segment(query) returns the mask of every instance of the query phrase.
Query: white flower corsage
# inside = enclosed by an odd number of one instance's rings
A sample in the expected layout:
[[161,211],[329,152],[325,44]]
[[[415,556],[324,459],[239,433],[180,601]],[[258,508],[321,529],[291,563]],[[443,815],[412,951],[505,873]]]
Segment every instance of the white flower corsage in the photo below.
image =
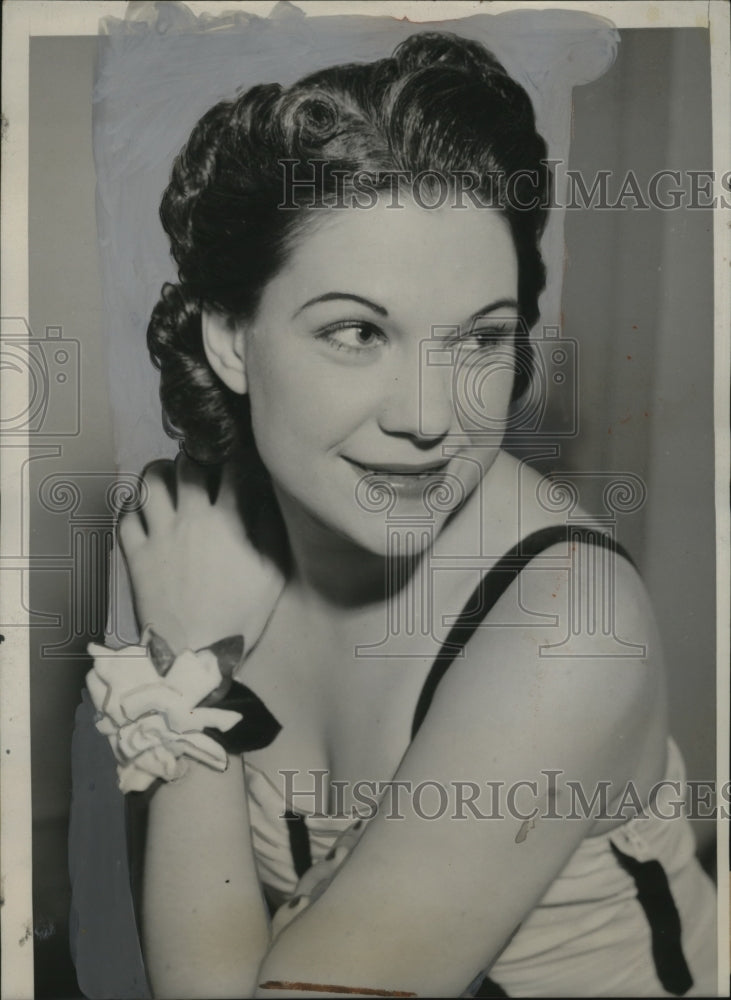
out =
[[195,652],[186,650],[176,656],[165,641],[148,628],[142,633],[145,644],[113,650],[92,642],[87,648],[95,663],[85,680],[97,714],[96,729],[108,738],[117,762],[119,785],[122,792],[145,791],[156,779],[173,780],[182,776],[187,768],[185,756],[219,771],[227,769],[227,751],[214,734],[227,733],[243,720],[242,712],[212,706],[231,689],[233,671],[243,657],[243,637],[236,636]]

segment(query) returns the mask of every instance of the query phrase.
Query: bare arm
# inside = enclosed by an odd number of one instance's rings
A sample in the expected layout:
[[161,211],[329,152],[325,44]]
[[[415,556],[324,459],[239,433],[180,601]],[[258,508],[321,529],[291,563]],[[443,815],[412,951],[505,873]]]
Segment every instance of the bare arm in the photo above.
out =
[[241,758],[231,758],[226,772],[220,774],[193,762],[184,778],[159,787],[150,804],[143,901],[143,934],[145,957],[155,997],[239,997],[252,995],[260,963],[269,945],[269,923],[256,871],[251,841]]
[[[251,996],[259,965],[269,944],[269,922],[255,866],[241,757],[229,757],[228,769],[221,774],[190,760],[184,777],[159,786],[150,800],[145,857],[142,913],[145,960],[155,996],[187,997],[202,996]],[[131,577],[139,626],[151,623],[175,650],[195,649],[228,635],[243,633],[247,649],[257,640],[284,584],[280,572],[254,548],[241,522],[234,481],[227,469],[214,500],[208,473],[181,456],[176,462],[155,462],[144,472],[148,498],[142,517],[127,514],[120,522],[120,539]]]

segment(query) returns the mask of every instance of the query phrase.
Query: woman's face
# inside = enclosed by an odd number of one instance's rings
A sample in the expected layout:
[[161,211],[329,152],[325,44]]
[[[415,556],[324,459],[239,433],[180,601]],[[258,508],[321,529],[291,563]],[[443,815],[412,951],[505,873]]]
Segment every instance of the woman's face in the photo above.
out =
[[245,333],[245,366],[255,440],[285,509],[293,507],[371,552],[386,553],[388,524],[427,523],[438,529],[491,467],[501,443],[513,382],[513,340],[517,319],[518,264],[507,221],[495,210],[476,207],[426,209],[410,203],[395,209],[381,202],[372,210],[334,209],[301,238],[281,272],[266,287],[256,317]]

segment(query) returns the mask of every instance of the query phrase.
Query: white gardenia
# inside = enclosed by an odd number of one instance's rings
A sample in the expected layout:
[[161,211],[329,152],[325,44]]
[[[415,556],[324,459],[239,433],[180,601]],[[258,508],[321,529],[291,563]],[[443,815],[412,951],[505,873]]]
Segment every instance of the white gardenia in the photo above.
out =
[[216,655],[209,649],[193,652],[187,649],[178,655],[165,675],[160,675],[145,646],[128,646],[116,651],[91,642],[87,650],[94,659],[94,666],[87,675],[86,684],[97,712],[96,728],[108,738],[118,764],[117,769],[120,789],[124,792],[145,790],[158,778],[173,780],[182,776],[186,771],[185,756],[220,771],[227,769],[227,753],[217,742],[202,732],[206,728],[214,728],[226,733],[242,719],[241,713],[224,709],[196,706],[222,683],[222,677]]

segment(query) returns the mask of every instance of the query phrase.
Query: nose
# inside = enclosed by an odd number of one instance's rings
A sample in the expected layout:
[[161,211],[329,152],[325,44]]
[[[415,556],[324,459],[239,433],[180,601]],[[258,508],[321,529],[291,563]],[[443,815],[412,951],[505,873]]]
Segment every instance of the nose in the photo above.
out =
[[389,374],[379,422],[382,430],[388,434],[406,436],[422,447],[432,447],[447,435],[451,429],[454,415],[452,388],[451,367],[440,362],[440,358],[431,351],[422,349],[427,345],[421,343],[418,351],[406,352],[394,362],[393,369]]

